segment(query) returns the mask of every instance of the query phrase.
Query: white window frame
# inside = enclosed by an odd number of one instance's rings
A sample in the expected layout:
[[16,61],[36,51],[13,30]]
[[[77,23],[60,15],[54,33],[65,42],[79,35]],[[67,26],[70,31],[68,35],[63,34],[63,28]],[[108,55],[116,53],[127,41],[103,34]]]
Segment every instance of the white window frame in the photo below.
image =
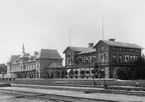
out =
[[[126,63],[129,62],[129,55],[125,55],[125,61]],[[128,57],[128,62],[127,60]]]

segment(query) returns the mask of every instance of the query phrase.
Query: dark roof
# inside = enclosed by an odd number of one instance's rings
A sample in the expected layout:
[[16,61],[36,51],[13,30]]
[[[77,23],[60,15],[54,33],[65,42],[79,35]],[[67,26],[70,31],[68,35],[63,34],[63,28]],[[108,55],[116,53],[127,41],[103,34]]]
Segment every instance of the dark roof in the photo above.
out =
[[46,68],[63,68],[63,66],[56,63],[55,62],[51,62]]
[[64,51],[63,53],[65,53],[67,49],[70,49],[76,52],[81,52],[83,48],[84,49],[86,47],[76,47],[68,46]]
[[41,49],[39,55],[38,54],[37,58],[42,58],[55,59],[63,59],[60,55],[57,50],[47,49]]
[[11,55],[10,60],[7,62],[13,62],[17,60],[18,58],[19,60],[20,55]]
[[95,49],[91,47],[87,47],[89,48],[85,48],[78,54],[83,54],[96,52],[96,49]]
[[[105,43],[110,46],[121,47],[128,48],[132,48],[143,49],[143,48],[136,44],[128,43],[120,42],[114,41],[100,40],[99,43],[101,41]],[[95,46],[96,48],[97,43]]]
[[19,58],[29,58],[29,55],[26,53],[22,53]]
[[66,50],[70,48],[72,50],[76,52],[80,52],[77,54],[82,54],[95,52],[96,50],[92,47],[73,47],[69,46],[65,49],[64,54],[66,51]]

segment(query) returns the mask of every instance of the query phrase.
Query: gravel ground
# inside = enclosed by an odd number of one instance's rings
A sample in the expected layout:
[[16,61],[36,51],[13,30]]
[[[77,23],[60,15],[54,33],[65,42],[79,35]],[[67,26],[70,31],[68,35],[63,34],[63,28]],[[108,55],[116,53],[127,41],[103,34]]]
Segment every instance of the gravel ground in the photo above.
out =
[[99,101],[93,100],[95,101],[91,100],[91,101],[86,99],[72,98],[60,96],[48,95],[41,94],[31,93],[20,92],[14,91],[7,91],[1,90],[0,93],[0,102],[107,102],[105,101]]
[[52,101],[48,99],[47,100],[45,99],[33,98],[31,97],[27,98],[29,97],[26,98],[20,95],[16,95],[3,93],[0,93],[0,102],[58,102],[56,101]]

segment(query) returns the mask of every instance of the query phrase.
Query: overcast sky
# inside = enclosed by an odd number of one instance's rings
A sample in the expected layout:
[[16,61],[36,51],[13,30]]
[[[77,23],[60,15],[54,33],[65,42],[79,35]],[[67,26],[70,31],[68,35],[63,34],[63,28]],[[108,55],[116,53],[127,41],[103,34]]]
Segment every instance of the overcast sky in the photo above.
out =
[[6,63],[11,55],[16,54],[21,54],[23,42],[25,44],[25,48],[26,52],[33,53],[33,51],[37,51],[42,48],[47,49],[57,49],[62,57],[64,58],[63,52],[67,46],[70,46],[70,27],[71,29],[71,45],[76,46],[87,47],[89,42],[97,43],[101,38],[101,20],[103,15],[104,23],[104,39],[107,40],[110,38],[114,38],[118,41],[124,42],[135,43],[145,48],[145,0],[0,0],[0,33],[1,37],[0,42],[0,63]]

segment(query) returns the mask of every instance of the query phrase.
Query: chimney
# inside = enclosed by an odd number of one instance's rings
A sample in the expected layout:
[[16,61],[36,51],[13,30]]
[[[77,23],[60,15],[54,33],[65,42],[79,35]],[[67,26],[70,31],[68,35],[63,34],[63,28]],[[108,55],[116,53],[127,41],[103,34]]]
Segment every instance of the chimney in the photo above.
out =
[[114,38],[110,38],[109,41],[115,41],[115,39]]
[[36,50],[34,53],[35,56],[39,54],[38,53]]
[[93,47],[94,45],[94,43],[89,43],[89,47]]

